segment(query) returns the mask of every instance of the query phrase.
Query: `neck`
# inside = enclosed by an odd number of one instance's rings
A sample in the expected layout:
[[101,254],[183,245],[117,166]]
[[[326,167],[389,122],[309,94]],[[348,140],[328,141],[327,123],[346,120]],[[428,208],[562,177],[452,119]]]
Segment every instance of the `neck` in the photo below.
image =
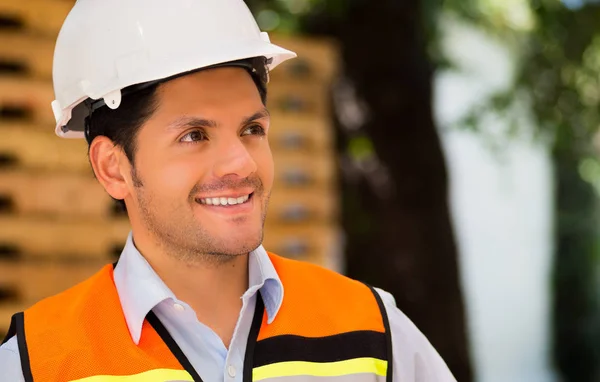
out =
[[227,347],[229,343],[242,306],[242,296],[248,288],[248,254],[232,257],[226,261],[218,261],[210,260],[210,255],[201,256],[195,261],[185,261],[157,245],[142,235],[135,235],[135,246],[149,263],[157,274],[171,290],[179,300],[184,301],[194,309],[199,321],[213,329],[221,338]]

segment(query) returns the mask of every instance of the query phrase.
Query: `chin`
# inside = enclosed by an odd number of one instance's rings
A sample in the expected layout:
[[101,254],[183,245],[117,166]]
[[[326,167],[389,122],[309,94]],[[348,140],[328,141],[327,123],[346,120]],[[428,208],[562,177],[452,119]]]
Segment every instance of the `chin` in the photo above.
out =
[[230,246],[226,246],[221,249],[220,250],[216,252],[221,252],[221,253],[233,256],[245,255],[253,251],[259,247],[260,243],[257,244],[253,244],[243,245],[235,244]]
[[262,243],[262,231],[258,234],[250,237],[245,235],[244,237],[236,238],[229,237],[223,238],[222,243],[222,247],[223,251],[233,254],[244,254],[254,250],[259,247]]

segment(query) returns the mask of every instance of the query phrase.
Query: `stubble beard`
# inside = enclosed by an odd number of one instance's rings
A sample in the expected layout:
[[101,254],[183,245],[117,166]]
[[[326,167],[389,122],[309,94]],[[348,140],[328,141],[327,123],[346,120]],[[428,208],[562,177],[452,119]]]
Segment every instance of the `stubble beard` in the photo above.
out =
[[189,211],[185,205],[174,206],[163,216],[169,216],[171,219],[161,218],[152,207],[154,198],[146,189],[134,170],[132,172],[132,179],[137,191],[137,200],[142,221],[148,231],[154,239],[156,244],[168,255],[190,266],[205,265],[219,266],[229,263],[240,256],[245,255],[259,247],[262,243],[264,235],[264,226],[270,197],[270,193],[260,192],[261,195],[252,195],[258,199],[254,202],[261,202],[261,212],[260,229],[255,239],[233,244],[211,234],[191,216],[191,219],[181,219],[177,217],[190,216]]

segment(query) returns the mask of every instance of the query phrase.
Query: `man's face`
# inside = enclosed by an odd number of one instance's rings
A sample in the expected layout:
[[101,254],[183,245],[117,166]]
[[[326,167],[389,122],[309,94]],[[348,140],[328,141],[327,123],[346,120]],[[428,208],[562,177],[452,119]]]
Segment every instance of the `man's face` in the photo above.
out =
[[133,179],[135,186],[126,200],[132,224],[139,222],[143,229],[170,253],[189,262],[209,254],[210,259],[221,262],[234,256],[246,253],[260,246],[268,201],[273,182],[274,164],[267,138],[270,120],[253,80],[245,70],[238,68],[221,68],[194,73],[168,82],[160,86],[157,92],[158,108],[138,134]]

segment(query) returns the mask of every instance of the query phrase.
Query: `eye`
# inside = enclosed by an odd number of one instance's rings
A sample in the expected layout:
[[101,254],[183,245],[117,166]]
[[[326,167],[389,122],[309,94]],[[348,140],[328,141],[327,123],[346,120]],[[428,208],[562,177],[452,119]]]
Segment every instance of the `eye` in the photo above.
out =
[[197,142],[202,140],[206,140],[207,137],[204,131],[200,130],[194,130],[184,135],[180,140],[180,142],[185,142],[190,143]]
[[266,135],[265,130],[265,129],[262,125],[258,124],[253,124],[255,125],[251,125],[244,129],[243,133],[242,131],[242,136],[247,135],[255,135],[262,136]]

